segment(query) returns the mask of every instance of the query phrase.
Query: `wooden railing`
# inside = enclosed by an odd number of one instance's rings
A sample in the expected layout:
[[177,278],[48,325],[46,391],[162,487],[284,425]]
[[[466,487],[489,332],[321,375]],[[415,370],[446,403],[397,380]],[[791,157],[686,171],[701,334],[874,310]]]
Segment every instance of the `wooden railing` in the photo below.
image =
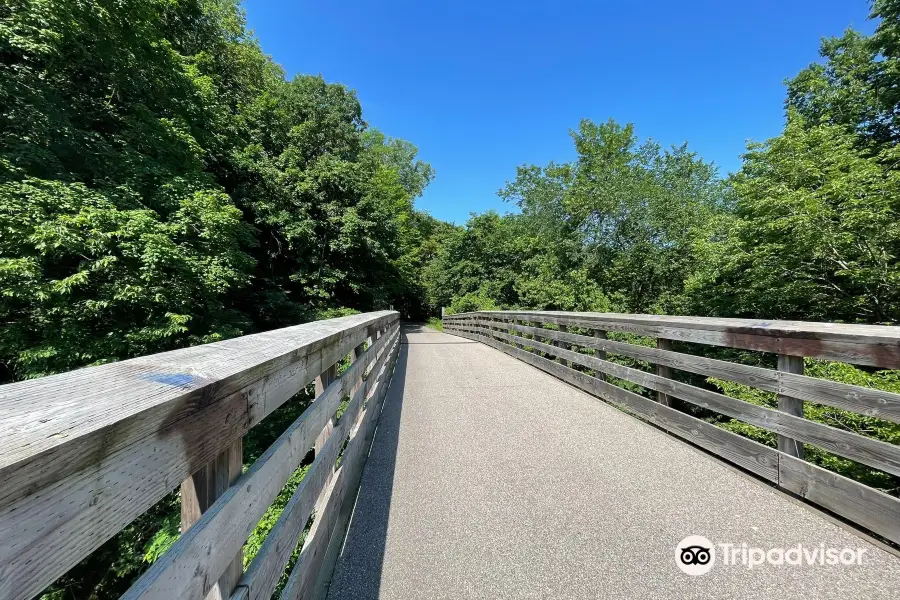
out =
[[[0,425],[4,440],[0,453],[0,599],[30,599],[182,483],[182,536],[123,596],[128,599],[235,598],[250,600],[269,599],[279,581],[313,512],[315,519],[280,598],[308,598],[319,592],[346,523],[399,347],[398,312],[386,311],[338,318],[120,362],[0,387]],[[247,471],[241,474],[241,439],[248,430],[316,379],[316,399]],[[312,447],[316,457],[246,571],[242,567],[242,545]],[[339,377],[336,366],[350,354],[354,360]]]
[[[900,424],[900,394],[803,375],[803,356],[890,369],[900,368],[900,327],[643,315],[516,311],[488,311],[444,316],[443,325],[445,332],[485,343],[629,411],[694,444],[895,543],[900,543],[900,500],[803,460],[804,443],[900,477],[900,446],[803,418],[804,402],[817,403]],[[727,380],[777,394],[777,410],[733,398],[715,391],[672,379],[671,369]],[[777,433],[777,449],[756,442],[673,408],[674,398]],[[778,354],[776,370],[672,351],[672,342],[688,342]],[[657,339],[656,348],[607,339],[607,332],[626,332]],[[653,373],[607,360],[609,353],[656,365]],[[609,377],[630,382],[655,392],[655,401],[610,382]]]

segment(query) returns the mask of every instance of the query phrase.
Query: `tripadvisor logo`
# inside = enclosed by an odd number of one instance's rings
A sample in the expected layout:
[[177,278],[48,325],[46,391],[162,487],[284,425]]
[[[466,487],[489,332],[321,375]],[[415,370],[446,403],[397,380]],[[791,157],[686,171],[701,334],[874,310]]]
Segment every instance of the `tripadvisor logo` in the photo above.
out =
[[767,549],[749,546],[745,543],[738,544],[726,543],[713,544],[710,540],[702,536],[691,535],[685,538],[676,547],[676,564],[685,573],[693,576],[702,575],[710,571],[716,563],[717,549],[721,564],[728,566],[737,565],[750,569],[764,565],[780,566],[814,566],[861,565],[867,548],[846,548],[840,549],[827,547],[823,544],[811,547],[798,544],[789,548],[773,548]]
[[715,549],[713,543],[705,537],[693,535],[685,538],[680,542],[676,548],[676,563],[682,571],[689,575],[702,575],[710,571],[715,563]]

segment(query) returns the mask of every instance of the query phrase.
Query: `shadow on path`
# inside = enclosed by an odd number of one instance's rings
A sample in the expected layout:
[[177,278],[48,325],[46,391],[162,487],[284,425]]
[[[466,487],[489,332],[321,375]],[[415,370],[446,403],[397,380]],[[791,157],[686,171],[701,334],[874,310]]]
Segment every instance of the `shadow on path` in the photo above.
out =
[[[405,335],[400,343],[407,345],[429,344],[446,345],[456,345],[477,344],[477,341],[461,338],[456,338],[452,341],[431,341],[420,337],[424,341],[410,342]],[[405,323],[403,326],[404,333],[431,334],[440,334],[441,339],[447,338],[443,333],[418,323]]]
[[408,365],[407,332],[423,332],[423,326],[404,324],[401,331],[401,346],[395,369],[377,426],[372,446],[361,479],[360,488],[345,541],[334,569],[327,597],[339,599],[351,598],[361,600],[378,599],[380,591],[389,515],[391,503],[403,400]]

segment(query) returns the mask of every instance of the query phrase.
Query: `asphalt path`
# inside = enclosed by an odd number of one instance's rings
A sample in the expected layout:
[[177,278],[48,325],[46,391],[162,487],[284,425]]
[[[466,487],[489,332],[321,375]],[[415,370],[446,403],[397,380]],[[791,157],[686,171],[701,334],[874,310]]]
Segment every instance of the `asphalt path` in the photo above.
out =
[[[591,396],[484,344],[418,327],[406,327],[395,373],[364,473],[349,530],[334,571],[328,598],[356,600],[646,598],[801,598],[812,599],[899,598],[900,559],[795,500]],[[721,544],[766,550],[804,547],[808,553],[824,548],[864,550],[860,564],[762,565],[725,564]],[[676,565],[676,545],[690,534],[709,538],[716,552],[715,564],[706,574],[691,577]]]

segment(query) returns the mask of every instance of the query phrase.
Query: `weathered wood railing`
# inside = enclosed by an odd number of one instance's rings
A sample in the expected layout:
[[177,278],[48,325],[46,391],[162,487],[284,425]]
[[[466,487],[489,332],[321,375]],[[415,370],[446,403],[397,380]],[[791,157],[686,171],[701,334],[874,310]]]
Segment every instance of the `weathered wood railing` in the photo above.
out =
[[[0,429],[4,433],[0,457],[0,599],[28,599],[36,594],[182,483],[182,536],[123,596],[130,599],[236,598],[250,600],[268,599],[278,583],[315,508],[315,519],[281,596],[285,599],[308,598],[319,591],[350,510],[399,347],[399,313],[388,311],[338,318],[120,362],[0,387]],[[241,438],[251,428],[314,380],[318,397],[249,469],[241,475]],[[316,457],[247,570],[242,569],[242,545],[312,447]],[[339,377],[336,365],[350,354],[354,360]]]
[[[900,477],[900,446],[803,418],[804,402],[817,403],[900,424],[900,394],[804,376],[803,356],[890,369],[900,368],[900,327],[617,314],[514,311],[488,311],[445,316],[442,323],[446,332],[485,343],[629,411],[781,487],[893,541],[900,544],[900,500],[803,460],[804,443]],[[777,394],[778,409],[757,405],[670,378],[672,369],[732,381]],[[673,397],[776,433],[778,437],[777,449],[753,441],[671,407]],[[672,341],[688,342],[778,354],[777,370],[671,351]],[[657,348],[607,339],[607,332],[625,332],[657,338]],[[607,352],[656,365],[655,374],[607,360]],[[637,384],[656,393],[656,401],[608,382],[609,376]],[[577,350],[581,348],[594,350],[591,356]]]

